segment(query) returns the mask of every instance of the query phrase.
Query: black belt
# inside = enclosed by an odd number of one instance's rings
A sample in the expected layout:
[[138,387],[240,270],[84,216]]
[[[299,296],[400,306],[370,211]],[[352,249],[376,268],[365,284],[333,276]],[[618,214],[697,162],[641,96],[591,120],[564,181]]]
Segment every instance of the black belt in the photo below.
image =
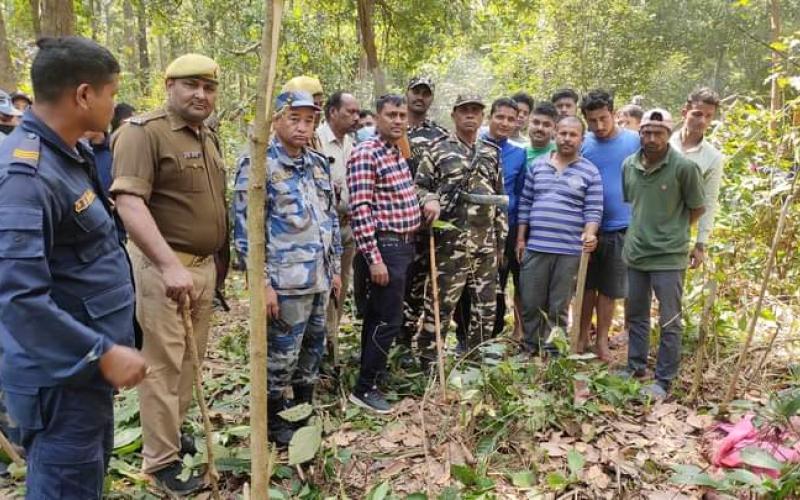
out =
[[384,241],[391,241],[407,243],[411,243],[415,241],[415,233],[398,233],[386,231],[376,231],[376,239]]

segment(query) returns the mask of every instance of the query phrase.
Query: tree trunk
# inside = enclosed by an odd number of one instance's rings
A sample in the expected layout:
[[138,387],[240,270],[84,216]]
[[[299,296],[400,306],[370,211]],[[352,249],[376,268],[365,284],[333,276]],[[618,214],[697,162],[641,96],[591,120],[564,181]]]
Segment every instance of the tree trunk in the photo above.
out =
[[149,89],[148,80],[150,69],[150,61],[147,42],[147,28],[146,5],[146,0],[138,0],[136,8],[137,26],[137,38],[139,61],[139,83],[142,94],[149,95]]
[[133,6],[130,0],[123,0],[122,4],[123,12],[123,20],[122,24],[123,36],[122,53],[124,70],[126,70],[131,74],[138,74],[137,59],[135,56],[136,44],[133,21],[135,20]]
[[384,73],[379,63],[375,41],[374,22],[373,23],[375,0],[358,0],[357,4],[358,8],[358,18],[361,36],[361,43],[367,58],[367,65],[368,69],[372,75],[374,84],[374,93],[376,96],[384,94],[386,89]]
[[265,241],[266,169],[266,154],[272,118],[271,103],[275,83],[283,4],[283,0],[265,0],[265,20],[261,42],[261,58],[254,124],[251,139],[251,167],[248,189],[247,222],[249,252],[247,266],[250,300],[250,368],[251,386],[250,390],[251,462],[252,500],[268,500],[271,471],[271,461],[267,438],[267,371],[268,367],[267,320],[265,305],[265,289],[267,277],[265,271],[266,254]]
[[72,0],[42,0],[41,5],[41,30],[42,36],[51,36],[53,37],[75,35],[75,14]]
[[0,88],[10,92],[16,90],[17,86],[17,81],[16,72],[11,59],[6,30],[4,18],[2,10],[0,8]]
[[33,31],[36,39],[40,39],[42,35],[40,17],[40,4],[39,0],[29,0],[29,3],[31,11],[31,15]]
[[[777,50],[771,50],[771,62],[773,77],[771,82],[770,103],[770,109],[772,113],[772,117],[770,121],[770,130],[774,132],[777,130],[777,114],[782,108],[782,95],[777,79],[777,73],[780,69],[782,56]],[[775,43],[779,41],[781,36],[781,23],[780,0],[769,0],[769,14],[771,39],[771,43]]]
[[88,0],[87,11],[88,17],[89,15],[91,36],[92,40],[97,41],[98,37],[98,25],[97,21],[98,17],[98,14],[95,10],[96,0]]

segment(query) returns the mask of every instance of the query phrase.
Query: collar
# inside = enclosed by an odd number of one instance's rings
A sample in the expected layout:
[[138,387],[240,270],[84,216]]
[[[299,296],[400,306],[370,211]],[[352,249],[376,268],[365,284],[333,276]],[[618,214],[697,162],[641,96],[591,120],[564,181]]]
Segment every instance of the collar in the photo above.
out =
[[207,129],[203,123],[198,131],[189,125],[190,124],[181,117],[168,106],[166,106],[165,109],[169,123],[170,123],[171,130],[176,131],[185,128],[189,131],[195,136],[199,136],[199,133],[204,133]]
[[325,144],[332,143],[336,144],[344,148],[350,137],[348,133],[344,135],[341,141],[336,137],[329,124],[325,121],[317,130],[317,132],[321,141]]
[[[548,165],[555,169],[556,168],[553,161],[554,156],[557,155],[557,151],[553,150],[547,157],[546,161]],[[565,169],[571,167],[576,164],[581,162],[584,158],[579,154],[575,159],[566,165]]]
[[[291,168],[297,168],[296,158],[293,158],[289,156],[280,140],[275,135],[269,145],[268,152],[268,156],[273,157],[284,167]],[[313,162],[311,156],[308,152],[307,148],[303,147],[300,158],[302,159],[303,167],[309,167]]]
[[510,138],[496,139],[490,136],[488,131],[484,132],[486,133],[481,134],[481,139],[496,145],[502,149],[508,142]]
[[707,142],[704,136],[701,140],[697,145],[684,149],[683,146],[683,140],[687,132],[686,127],[683,127],[676,132],[672,135],[671,140],[672,146],[681,151],[685,153],[692,153],[701,151],[705,146]]
[[37,135],[52,147],[71,159],[79,163],[86,163],[86,157],[90,154],[86,146],[79,141],[74,149],[65,144],[61,137],[46,124],[34,113],[31,108],[24,113],[20,127],[27,132]]
[[658,164],[648,170],[642,162],[643,154],[642,148],[637,154],[635,165],[636,169],[640,171],[646,175],[650,175],[654,173],[659,170],[671,161],[674,155],[676,150],[670,145],[666,154]]
[[427,117],[417,125],[411,126],[413,125],[409,125],[408,129],[411,131],[421,128],[433,128],[434,125],[433,122]]

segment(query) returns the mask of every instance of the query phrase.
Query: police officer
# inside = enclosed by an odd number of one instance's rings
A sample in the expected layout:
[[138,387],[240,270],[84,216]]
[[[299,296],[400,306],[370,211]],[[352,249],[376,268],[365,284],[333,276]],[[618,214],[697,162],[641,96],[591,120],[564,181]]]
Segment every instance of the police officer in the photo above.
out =
[[[467,347],[472,348],[491,337],[495,314],[495,294],[498,264],[507,232],[507,218],[503,204],[507,202],[504,193],[498,146],[478,138],[478,130],[483,120],[485,106],[480,97],[472,95],[459,95],[455,102],[452,114],[456,132],[435,141],[425,150],[415,180],[423,204],[438,197],[441,210],[440,220],[452,224],[454,228],[436,230],[436,254],[442,336],[446,333],[454,309],[465,288],[472,300],[471,319]],[[433,358],[434,322],[432,300],[430,293],[425,302],[425,314],[422,332],[417,340],[424,369]]]
[[[269,349],[268,380],[269,439],[280,446],[287,447],[293,434],[292,425],[277,414],[288,406],[286,391],[292,386],[295,403],[311,403],[325,344],[326,326],[326,309],[331,291],[338,297],[340,292],[340,257],[342,252],[338,219],[327,158],[306,146],[314,130],[315,115],[321,111],[308,93],[299,90],[280,93],[275,102],[276,113],[273,119],[274,136],[270,142],[267,154],[267,185],[268,201],[265,210],[265,237],[267,244],[267,271],[270,281],[267,286],[266,309],[270,318],[268,336]],[[251,158],[246,154],[241,158],[243,185],[247,184]],[[236,208],[246,219],[246,204],[237,204]]]
[[134,293],[129,262],[119,239],[111,206],[100,187],[89,146],[78,140],[87,131],[105,131],[112,116],[120,66],[108,50],[83,37],[42,38],[30,71],[36,102],[0,148],[0,344],[3,387],[10,416],[18,423],[28,462],[26,481],[28,499],[101,499],[104,476],[113,445],[113,389],[134,386],[147,374],[145,360],[134,348]]
[[153,371],[139,389],[143,442],[143,468],[162,488],[177,494],[184,494],[201,487],[198,477],[178,478],[182,470],[179,453],[192,451],[193,443],[189,436],[181,436],[181,425],[191,404],[194,368],[181,319],[181,308],[190,307],[198,351],[202,357],[205,351],[217,278],[222,275],[215,265],[215,259],[224,262],[223,254],[228,245],[225,200],[225,170],[216,137],[203,122],[214,111],[220,69],[215,61],[203,55],[189,54],[178,58],[168,66],[165,73],[167,100],[164,108],[131,119],[119,129],[112,142],[114,179],[110,190],[129,234],[134,273],[137,284],[137,314],[144,331],[144,354]]

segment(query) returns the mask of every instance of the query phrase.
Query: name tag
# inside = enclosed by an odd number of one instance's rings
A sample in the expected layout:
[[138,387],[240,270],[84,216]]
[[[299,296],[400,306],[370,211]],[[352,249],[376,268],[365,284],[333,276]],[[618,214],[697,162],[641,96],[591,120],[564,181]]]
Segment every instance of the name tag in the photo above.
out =
[[188,160],[193,159],[198,159],[202,158],[202,152],[198,151],[192,151],[188,152],[183,152],[182,154],[184,159]]
[[74,204],[74,209],[76,213],[80,213],[86,210],[92,203],[96,198],[95,192],[88,188]]

